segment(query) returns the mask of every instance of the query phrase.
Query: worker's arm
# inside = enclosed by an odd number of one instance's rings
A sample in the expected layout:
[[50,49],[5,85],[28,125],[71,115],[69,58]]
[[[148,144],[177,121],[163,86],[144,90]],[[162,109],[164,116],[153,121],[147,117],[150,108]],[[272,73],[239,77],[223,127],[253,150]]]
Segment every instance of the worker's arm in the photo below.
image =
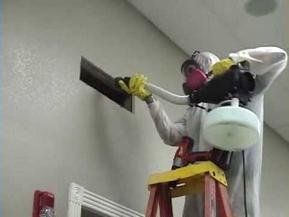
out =
[[287,64],[287,53],[283,50],[277,47],[260,47],[253,49],[247,49],[239,51],[235,53],[232,53],[228,56],[236,62],[244,61],[245,60],[249,62],[250,66],[250,71],[256,74],[256,86],[255,93],[258,94],[263,93],[267,90],[278,75],[283,71]]
[[130,79],[127,85],[123,80],[119,80],[118,84],[119,84],[122,89],[128,93],[136,96],[147,103],[150,111],[151,116],[155,124],[157,130],[160,136],[166,144],[174,146],[178,145],[184,135],[185,131],[185,120],[183,119],[175,123],[170,120],[165,111],[161,106],[159,102],[153,97],[151,92],[146,87],[145,83],[147,79],[144,75],[140,74],[134,74]]
[[146,100],[149,108],[150,113],[155,125],[158,132],[164,143],[173,146],[177,146],[181,140],[183,136],[185,136],[186,121],[185,118],[183,118],[176,122],[172,122],[160,104],[158,100],[155,99],[154,100],[152,96],[149,100]]

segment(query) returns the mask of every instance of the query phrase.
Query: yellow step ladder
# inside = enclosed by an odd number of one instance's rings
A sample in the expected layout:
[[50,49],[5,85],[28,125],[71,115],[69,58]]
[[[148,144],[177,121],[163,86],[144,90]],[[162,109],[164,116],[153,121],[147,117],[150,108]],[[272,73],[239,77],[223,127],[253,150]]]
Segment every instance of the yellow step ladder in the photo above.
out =
[[160,217],[173,217],[172,206],[172,198],[199,193],[204,193],[204,217],[215,217],[216,215],[222,217],[233,217],[228,195],[227,190],[227,183],[224,171],[211,161],[200,161],[182,168],[161,173],[157,173],[150,176],[148,180],[148,186],[150,193],[146,211],[146,217],[155,217],[159,206]]

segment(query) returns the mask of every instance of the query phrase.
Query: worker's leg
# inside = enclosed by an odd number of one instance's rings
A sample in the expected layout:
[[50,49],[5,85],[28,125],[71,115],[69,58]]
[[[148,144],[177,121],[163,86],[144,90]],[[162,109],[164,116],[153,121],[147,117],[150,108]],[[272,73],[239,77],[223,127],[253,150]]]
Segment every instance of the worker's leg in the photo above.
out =
[[183,217],[203,217],[203,195],[201,194],[197,195],[191,196],[186,196],[185,200],[185,204],[183,212]]
[[[245,179],[246,188],[244,192],[244,182],[243,163],[243,159],[242,152],[235,152],[232,160],[230,169],[226,173],[228,184],[229,194],[232,205],[233,211],[236,216],[245,216],[245,212],[247,208],[247,216],[254,217],[260,217],[260,203],[259,199],[260,181],[261,174],[262,156],[262,145],[256,145],[244,151],[245,163]],[[244,205],[246,199],[246,207]]]

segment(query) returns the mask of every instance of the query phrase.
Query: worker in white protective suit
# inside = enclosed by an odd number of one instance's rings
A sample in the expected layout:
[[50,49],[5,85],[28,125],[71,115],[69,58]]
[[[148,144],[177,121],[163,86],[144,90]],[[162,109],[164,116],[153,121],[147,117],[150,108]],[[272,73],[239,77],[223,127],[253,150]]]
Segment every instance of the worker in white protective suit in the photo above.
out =
[[[223,70],[236,63],[244,61],[248,62],[250,67],[250,71],[256,74],[255,82],[255,90],[250,102],[247,104],[246,108],[252,111],[259,117],[261,124],[261,138],[262,138],[263,120],[263,106],[264,94],[278,75],[283,71],[287,63],[287,55],[285,51],[276,47],[260,47],[253,49],[246,49],[234,53],[230,53],[227,58],[220,61],[213,53],[205,52],[195,53],[192,57],[191,65],[189,67],[197,68],[208,74],[212,70]],[[120,86],[129,93],[137,96],[141,99],[147,102],[150,113],[160,136],[166,144],[173,146],[177,146],[184,136],[191,137],[194,141],[194,151],[207,151],[213,149],[204,140],[201,135],[202,123],[207,112],[206,110],[198,107],[190,106],[183,117],[178,122],[172,122],[160,104],[158,100],[154,98],[149,90],[145,87],[146,78],[142,75],[137,74],[132,76],[128,85],[124,84],[124,82],[120,81]],[[234,216],[239,217],[247,216],[250,217],[260,217],[260,204],[259,197],[262,159],[262,139],[257,144],[252,146],[244,151],[234,152],[229,170],[225,171],[229,188],[229,194],[233,210]],[[187,196],[185,202],[183,217],[199,217],[203,216],[202,197]],[[185,83],[190,87],[191,74],[184,71]],[[210,105],[202,103],[202,107],[208,108]]]

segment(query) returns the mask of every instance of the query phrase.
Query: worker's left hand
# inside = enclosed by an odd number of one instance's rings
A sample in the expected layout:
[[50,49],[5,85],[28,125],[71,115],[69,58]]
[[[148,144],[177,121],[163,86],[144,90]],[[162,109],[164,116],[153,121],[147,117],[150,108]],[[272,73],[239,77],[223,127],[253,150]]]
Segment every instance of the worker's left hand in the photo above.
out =
[[145,83],[147,81],[147,77],[146,77],[142,74],[135,74],[129,78],[128,86],[123,80],[119,80],[118,83],[122,90],[126,91],[128,93],[136,96],[142,100],[144,100],[149,96],[151,95],[151,92],[146,88]]
[[223,59],[213,65],[212,69],[212,73],[214,76],[218,76],[221,75],[227,71],[231,66],[235,64],[235,63],[232,59],[228,58],[224,58],[226,59]]

